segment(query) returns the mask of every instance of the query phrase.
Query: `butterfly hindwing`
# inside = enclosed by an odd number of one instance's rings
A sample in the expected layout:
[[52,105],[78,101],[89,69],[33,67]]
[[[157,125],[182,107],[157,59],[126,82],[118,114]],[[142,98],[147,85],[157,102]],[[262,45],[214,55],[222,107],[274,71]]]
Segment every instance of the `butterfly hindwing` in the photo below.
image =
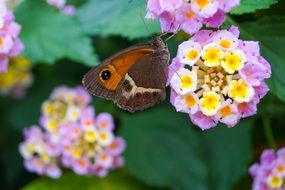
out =
[[128,111],[132,112],[145,109],[145,108],[150,107],[164,100],[165,96],[165,89],[167,77],[167,63],[161,62],[159,56],[149,55],[142,58],[135,63],[130,69],[126,75],[122,84],[120,87],[122,89],[118,93],[115,101],[119,107]]

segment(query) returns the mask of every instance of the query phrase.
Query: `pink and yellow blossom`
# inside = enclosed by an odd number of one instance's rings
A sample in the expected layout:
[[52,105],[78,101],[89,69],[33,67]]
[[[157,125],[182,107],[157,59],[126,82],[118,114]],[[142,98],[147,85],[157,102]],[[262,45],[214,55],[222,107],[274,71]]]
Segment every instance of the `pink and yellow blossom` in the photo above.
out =
[[189,40],[179,45],[177,55],[173,60],[169,68],[169,83],[173,92],[171,94],[171,102],[178,112],[183,112],[189,114],[192,122],[204,130],[216,126],[218,122],[225,123],[229,128],[234,126],[243,118],[256,114],[256,107],[262,97],[268,92],[268,88],[264,80],[271,76],[270,64],[260,55],[258,43],[253,42],[243,41],[238,38],[239,32],[236,27],[232,27],[228,30],[220,30],[216,31],[204,30],[198,32]]
[[188,1],[184,0],[147,0],[147,11],[146,18],[151,19],[155,19],[159,20],[161,27],[163,32],[176,32],[179,30],[183,30],[190,34],[194,34],[201,29],[204,24],[208,27],[220,27],[224,21],[225,17],[225,14],[229,12],[240,4],[240,0],[192,0]]
[[24,130],[25,140],[20,146],[20,152],[25,160],[25,165],[27,169],[40,175],[47,175],[51,177],[58,178],[61,174],[59,166],[61,163],[65,168],[69,168],[79,175],[96,175],[102,177],[106,176],[109,171],[122,166],[124,162],[121,155],[125,148],[125,142],[123,138],[115,136],[113,131],[115,128],[114,120],[111,114],[107,113],[102,113],[95,115],[94,108],[90,106],[91,101],[91,97],[82,87],[70,88],[62,86],[55,89],[52,93],[49,99],[42,104],[42,114],[40,121],[43,131],[38,127],[32,127],[30,133],[28,129]]

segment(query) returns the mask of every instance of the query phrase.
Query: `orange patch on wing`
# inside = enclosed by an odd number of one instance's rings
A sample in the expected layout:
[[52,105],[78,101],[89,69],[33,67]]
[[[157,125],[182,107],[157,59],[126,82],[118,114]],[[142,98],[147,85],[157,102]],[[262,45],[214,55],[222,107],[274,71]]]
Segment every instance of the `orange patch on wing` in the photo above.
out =
[[[110,64],[99,73],[99,77],[101,82],[102,82],[103,86],[109,90],[115,91],[116,90],[118,85],[122,79],[131,67],[133,65],[142,57],[154,52],[155,51],[151,48],[142,48],[144,49],[140,49],[126,53],[121,55],[115,56],[116,57],[110,60]],[[111,73],[111,77],[107,80],[103,80],[101,79],[101,75],[104,70],[109,70]]]

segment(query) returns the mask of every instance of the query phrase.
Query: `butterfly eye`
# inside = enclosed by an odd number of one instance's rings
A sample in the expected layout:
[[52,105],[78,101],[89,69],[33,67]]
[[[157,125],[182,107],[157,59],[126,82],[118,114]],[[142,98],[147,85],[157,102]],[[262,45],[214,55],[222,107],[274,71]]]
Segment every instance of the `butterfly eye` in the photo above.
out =
[[101,72],[101,78],[104,80],[108,80],[111,76],[111,71],[107,70],[105,70]]

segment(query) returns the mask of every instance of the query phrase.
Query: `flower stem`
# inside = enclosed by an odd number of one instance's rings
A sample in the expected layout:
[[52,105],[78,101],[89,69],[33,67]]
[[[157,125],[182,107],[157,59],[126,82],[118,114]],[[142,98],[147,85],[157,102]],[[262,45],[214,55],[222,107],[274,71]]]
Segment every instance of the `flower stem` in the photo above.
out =
[[265,135],[268,143],[270,147],[274,149],[276,152],[277,148],[277,145],[275,140],[274,137],[272,129],[270,125],[270,118],[265,116],[263,116],[263,123]]

